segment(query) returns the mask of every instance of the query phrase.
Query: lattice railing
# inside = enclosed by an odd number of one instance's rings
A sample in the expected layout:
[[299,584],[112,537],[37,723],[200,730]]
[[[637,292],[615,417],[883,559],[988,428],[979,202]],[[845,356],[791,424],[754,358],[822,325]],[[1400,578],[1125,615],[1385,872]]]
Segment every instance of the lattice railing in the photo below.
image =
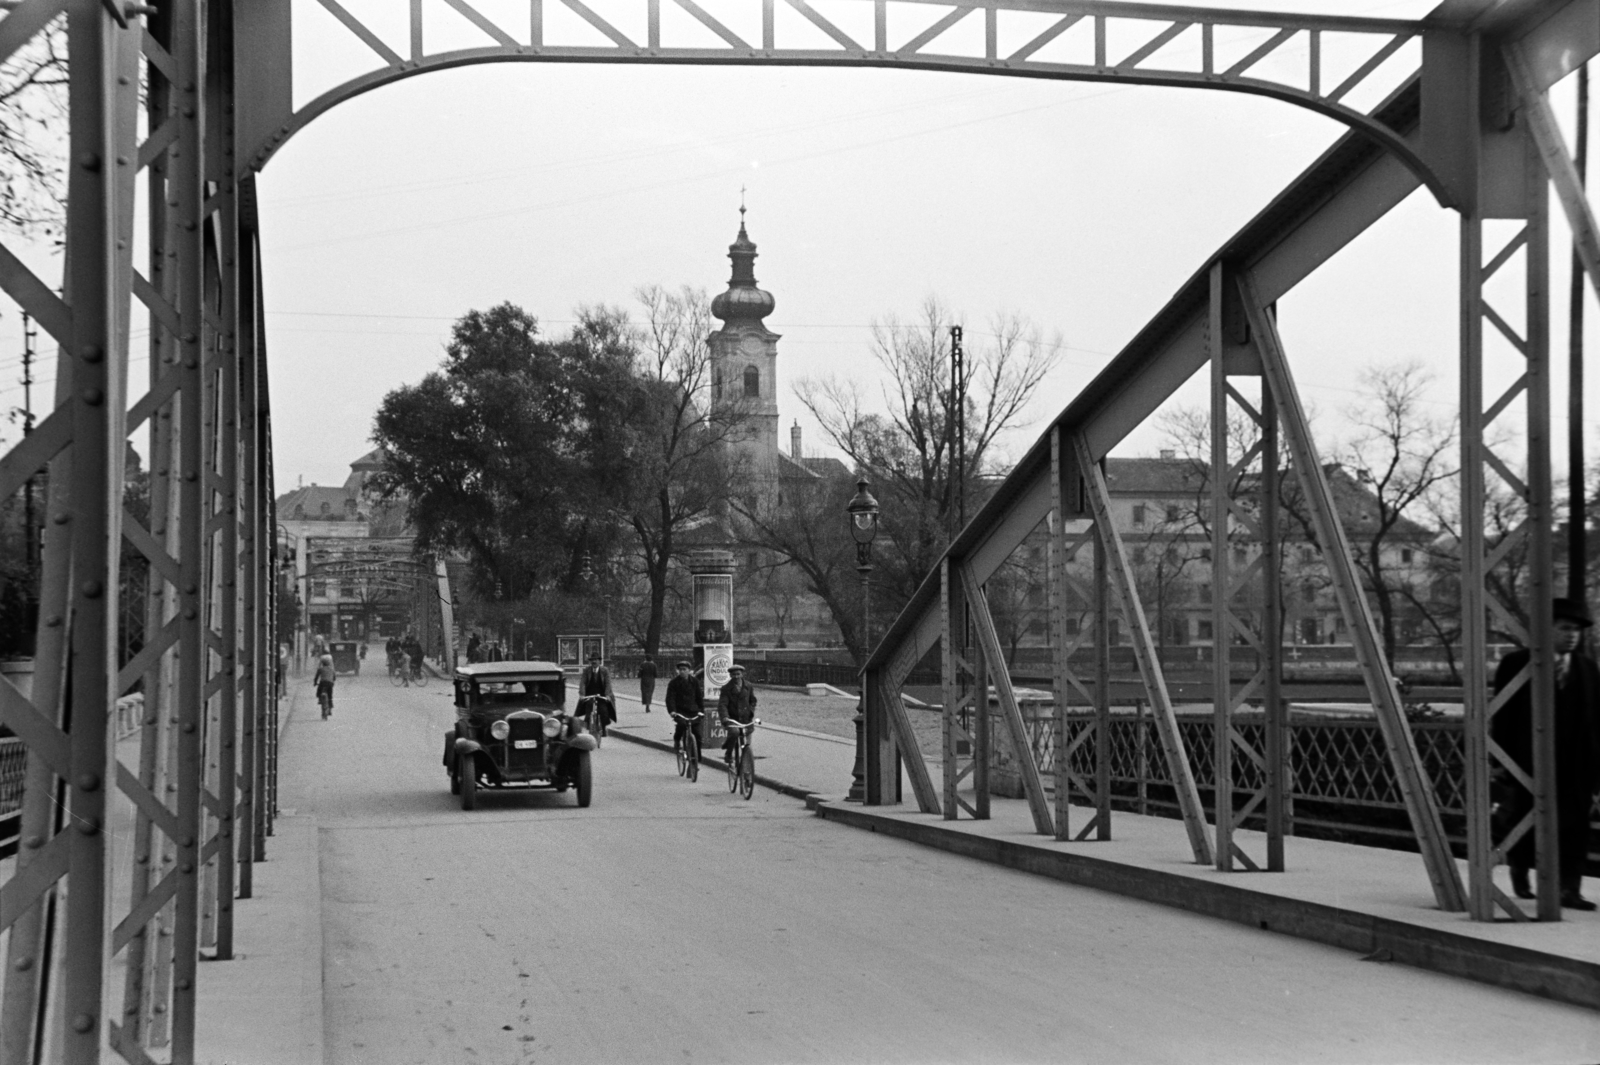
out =
[[[1341,823],[1337,808],[1387,811],[1403,819],[1405,806],[1376,720],[1292,718],[1289,725],[1290,779],[1293,801],[1318,804],[1320,824]],[[1110,732],[1110,779],[1119,802],[1159,793],[1147,803],[1151,812],[1175,812],[1175,806],[1160,796],[1161,789],[1171,788],[1173,779],[1150,717],[1119,713],[1112,716]],[[1461,721],[1447,719],[1411,723],[1423,770],[1433,784],[1441,812],[1452,819],[1464,817],[1464,748]],[[1198,787],[1205,793],[1208,811],[1215,780],[1213,719],[1209,716],[1184,716],[1178,722]],[[1050,704],[1026,703],[1022,706],[1033,758],[1052,789],[1056,734]],[[1264,726],[1259,712],[1239,714],[1234,722],[1248,743],[1260,744]],[[1242,789],[1260,787],[1260,768],[1246,759],[1235,763],[1236,785]],[[1084,743],[1073,752],[1072,765],[1077,772],[1093,774],[1094,746]],[[1077,712],[1068,714],[1066,728],[1069,743],[1094,720],[1091,714]],[[1600,801],[1598,797],[1591,815],[1591,861],[1600,853]],[[1372,830],[1357,817],[1348,822],[1353,829]]]

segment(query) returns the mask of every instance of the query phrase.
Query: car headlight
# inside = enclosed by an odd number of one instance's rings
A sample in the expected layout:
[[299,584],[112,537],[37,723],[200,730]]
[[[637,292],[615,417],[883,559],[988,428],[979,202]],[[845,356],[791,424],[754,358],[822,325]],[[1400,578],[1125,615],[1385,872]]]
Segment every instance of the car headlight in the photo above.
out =
[[559,735],[562,729],[562,724],[560,720],[552,715],[544,719],[543,724],[543,732],[546,737],[553,738]]
[[490,727],[490,734],[495,740],[502,741],[508,737],[510,732],[510,726],[508,722],[502,719],[493,722]]

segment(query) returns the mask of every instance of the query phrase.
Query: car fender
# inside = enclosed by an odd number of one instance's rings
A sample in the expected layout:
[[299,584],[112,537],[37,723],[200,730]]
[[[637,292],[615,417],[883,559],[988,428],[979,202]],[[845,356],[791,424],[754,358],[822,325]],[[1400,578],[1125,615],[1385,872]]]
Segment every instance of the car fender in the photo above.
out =
[[476,741],[463,737],[458,737],[455,741],[454,749],[458,756],[471,755],[483,750],[483,746]]
[[594,737],[587,733],[581,733],[568,740],[567,745],[569,749],[592,752],[597,749],[597,743]]

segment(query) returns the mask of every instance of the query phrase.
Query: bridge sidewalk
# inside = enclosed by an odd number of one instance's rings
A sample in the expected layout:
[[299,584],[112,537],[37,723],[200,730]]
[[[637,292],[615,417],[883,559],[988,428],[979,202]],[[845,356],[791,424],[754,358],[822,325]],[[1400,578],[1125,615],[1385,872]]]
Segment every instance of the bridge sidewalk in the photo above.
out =
[[[854,742],[803,730],[763,726],[756,740],[758,779],[804,800],[826,819],[1034,873],[1353,950],[1375,961],[1396,961],[1600,1010],[1600,914],[1566,910],[1560,923],[1482,923],[1436,909],[1420,858],[1412,853],[1297,837],[1286,842],[1288,871],[1281,873],[1224,873],[1190,860],[1186,833],[1180,821],[1117,811],[1112,818],[1114,840],[1061,843],[1035,832],[1026,801],[992,798],[992,819],[951,821],[915,810],[909,781],[903,782],[907,805],[872,807],[843,802],[854,760]],[[670,751],[671,720],[659,707],[646,716],[636,698],[621,693],[616,735]],[[1235,836],[1247,853],[1264,862],[1265,835],[1243,831]],[[1090,810],[1074,806],[1070,814],[1075,831],[1085,825]],[[1590,879],[1586,894],[1600,897],[1600,885]],[[934,781],[940,780],[941,767],[929,764]]]

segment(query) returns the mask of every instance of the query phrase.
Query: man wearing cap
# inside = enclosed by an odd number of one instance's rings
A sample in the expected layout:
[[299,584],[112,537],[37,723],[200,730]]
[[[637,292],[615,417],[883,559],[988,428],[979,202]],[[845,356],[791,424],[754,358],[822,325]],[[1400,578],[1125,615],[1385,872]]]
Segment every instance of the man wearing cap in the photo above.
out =
[[676,715],[673,743],[675,753],[681,746],[685,735],[690,725],[688,721],[676,719],[693,719],[702,714],[704,709],[704,699],[701,685],[697,683],[692,673],[691,663],[687,661],[678,661],[675,668],[675,676],[668,681],[665,697],[665,707],[669,715]]
[[[1581,895],[1582,874],[1587,852],[1589,813],[1600,774],[1600,668],[1580,647],[1584,630],[1592,626],[1592,618],[1584,604],[1560,597],[1553,601],[1555,672],[1554,736],[1556,759],[1555,803],[1562,907],[1593,911],[1597,905]],[[1531,774],[1533,768],[1531,685],[1523,684],[1492,719],[1491,737],[1519,767]],[[1513,891],[1519,898],[1534,899],[1528,876],[1535,863],[1535,834],[1530,830],[1507,853]],[[1493,684],[1497,694],[1511,684],[1527,665],[1531,652],[1519,648],[1500,661]],[[1534,806],[1530,792],[1512,782],[1503,824],[1513,828]]]
[[[744,679],[745,668],[741,665],[734,664],[729,667],[730,680],[720,689],[718,700],[718,716],[725,730],[730,720],[740,724],[747,724],[754,719],[757,700],[755,691]],[[729,759],[734,741],[733,732],[728,732],[723,744],[725,764]]]

